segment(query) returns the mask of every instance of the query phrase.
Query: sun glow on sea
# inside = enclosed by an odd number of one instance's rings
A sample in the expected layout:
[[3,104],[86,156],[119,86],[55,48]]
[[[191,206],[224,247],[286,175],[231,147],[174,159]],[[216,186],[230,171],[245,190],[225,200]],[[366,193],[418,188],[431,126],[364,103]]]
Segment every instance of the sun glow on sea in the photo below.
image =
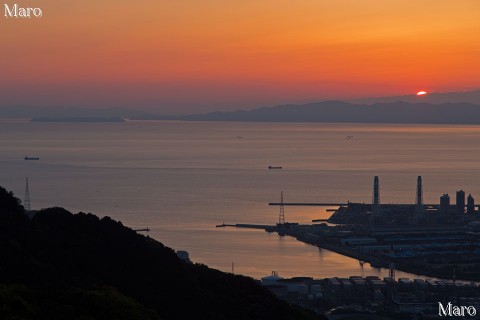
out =
[[416,95],[418,96],[422,96],[427,94],[427,92],[425,91],[419,91],[419,93],[418,91]]

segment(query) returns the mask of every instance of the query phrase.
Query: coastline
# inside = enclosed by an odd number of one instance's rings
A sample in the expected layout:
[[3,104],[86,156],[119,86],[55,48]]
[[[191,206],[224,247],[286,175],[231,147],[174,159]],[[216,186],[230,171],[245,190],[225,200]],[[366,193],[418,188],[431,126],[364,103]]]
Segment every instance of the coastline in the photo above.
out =
[[455,266],[453,272],[445,272],[446,267],[446,263],[443,270],[432,270],[433,266],[425,261],[420,260],[415,258],[415,262],[408,258],[405,262],[398,259],[389,259],[366,253],[359,252],[344,245],[340,245],[323,241],[322,237],[308,231],[312,228],[325,227],[321,225],[301,225],[294,223],[287,223],[283,225],[274,225],[236,224],[223,224],[215,226],[218,228],[227,227],[231,227],[251,229],[262,229],[269,233],[276,233],[280,236],[289,236],[303,243],[325,249],[350,258],[358,260],[360,262],[368,262],[372,268],[380,268],[389,269],[389,268],[421,277],[427,277],[444,280],[480,282],[480,278],[473,273],[466,273],[455,270]]
[[455,279],[445,272],[438,272],[431,270],[425,265],[421,268],[414,265],[401,262],[394,260],[388,261],[384,259],[355,251],[339,245],[324,242],[316,235],[309,233],[300,232],[297,228],[291,229],[285,228],[284,230],[280,231],[277,228],[276,233],[280,232],[285,234],[294,238],[298,241],[324,249],[329,250],[348,257],[361,261],[370,263],[373,267],[388,268],[391,263],[395,264],[393,269],[417,275],[431,277],[439,279],[449,280],[480,281],[480,277],[474,277],[460,273],[456,275]]

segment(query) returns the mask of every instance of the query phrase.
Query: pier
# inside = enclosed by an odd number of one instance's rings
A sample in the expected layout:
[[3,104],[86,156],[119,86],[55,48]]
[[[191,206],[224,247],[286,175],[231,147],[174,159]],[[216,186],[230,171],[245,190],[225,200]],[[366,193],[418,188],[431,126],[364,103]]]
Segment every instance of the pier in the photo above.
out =
[[[270,201],[269,206],[312,206],[325,207],[336,207],[347,206],[350,204],[349,202],[345,203],[320,203],[298,202],[271,202]],[[410,206],[414,206],[414,204],[395,204],[391,203],[393,204],[387,204],[387,206],[396,206],[400,207],[405,206],[405,207]],[[441,204],[423,204],[424,207],[431,208],[439,208]],[[474,207],[476,208],[480,208],[480,204],[475,204]],[[467,206],[466,204],[465,207]]]
[[283,202],[285,203],[277,202],[273,202],[268,204],[271,206],[315,206],[338,206],[338,207],[342,206],[346,206],[349,204],[347,203],[303,203],[295,203]]
[[277,226],[270,225],[250,224],[227,224],[223,223],[219,225],[216,225],[217,228],[228,227],[243,228],[256,229],[260,229],[271,232],[275,231],[276,227]]

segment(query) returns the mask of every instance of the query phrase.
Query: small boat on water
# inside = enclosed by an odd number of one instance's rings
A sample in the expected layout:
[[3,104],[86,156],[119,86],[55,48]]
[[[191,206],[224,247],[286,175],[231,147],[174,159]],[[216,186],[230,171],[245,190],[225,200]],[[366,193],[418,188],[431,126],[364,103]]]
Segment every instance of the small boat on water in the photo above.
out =
[[282,169],[282,167],[280,166],[268,166],[268,169]]
[[40,158],[38,157],[30,157],[26,156],[25,155],[24,160],[40,160]]

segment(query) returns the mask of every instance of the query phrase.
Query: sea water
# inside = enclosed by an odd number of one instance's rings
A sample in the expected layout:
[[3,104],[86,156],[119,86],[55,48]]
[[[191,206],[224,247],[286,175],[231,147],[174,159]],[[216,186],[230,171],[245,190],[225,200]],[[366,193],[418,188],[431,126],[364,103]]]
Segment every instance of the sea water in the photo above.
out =
[[[32,210],[59,205],[73,212],[83,211],[114,218],[133,228],[149,228],[148,235],[175,249],[188,251],[192,260],[224,271],[237,273],[259,278],[276,270],[282,277],[307,276],[318,278],[337,276],[366,275],[387,276],[387,270],[373,268],[356,260],[284,237],[258,230],[227,228],[214,228],[218,223],[276,224],[280,208],[267,204],[279,200],[283,189],[286,202],[371,202],[374,175],[380,178],[381,203],[414,203],[417,176],[423,176],[425,203],[439,203],[440,194],[449,193],[453,199],[456,190],[462,189],[480,200],[480,126],[371,124],[190,122],[130,121],[120,123],[35,123],[22,120],[1,120],[0,125],[0,184],[24,199],[25,177],[29,177]],[[285,218],[289,222],[310,223],[312,219],[325,219],[331,214],[321,207],[285,207]],[[24,156],[41,157],[38,161],[24,160]],[[268,170],[269,165],[284,168],[279,170]],[[399,276],[414,276],[397,272]]]

